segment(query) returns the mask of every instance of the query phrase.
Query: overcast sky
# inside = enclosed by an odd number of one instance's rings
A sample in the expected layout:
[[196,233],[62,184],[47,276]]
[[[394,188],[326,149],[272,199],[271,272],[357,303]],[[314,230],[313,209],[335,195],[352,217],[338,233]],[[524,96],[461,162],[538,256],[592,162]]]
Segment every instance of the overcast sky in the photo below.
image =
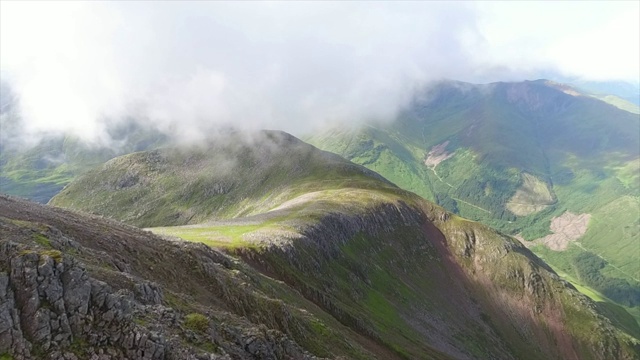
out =
[[639,81],[640,45],[640,10],[638,1],[540,2],[235,2],[178,2],[0,1],[0,75],[20,97],[21,112],[30,131],[71,131],[91,139],[101,136],[103,120],[132,115],[166,131],[193,137],[219,124],[278,129],[300,133],[329,122],[350,122],[391,117],[410,97],[413,90],[432,80],[447,79],[482,82],[530,79],[549,72],[595,80]]

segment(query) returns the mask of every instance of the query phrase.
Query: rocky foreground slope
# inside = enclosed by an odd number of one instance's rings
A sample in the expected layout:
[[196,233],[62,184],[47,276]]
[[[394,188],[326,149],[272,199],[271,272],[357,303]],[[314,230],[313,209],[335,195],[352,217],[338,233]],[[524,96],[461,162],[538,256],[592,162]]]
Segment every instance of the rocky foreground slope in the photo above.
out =
[[[15,358],[177,359],[246,358],[266,359],[335,358],[372,359],[464,359],[487,358],[514,359],[638,359],[638,342],[615,327],[590,300],[577,292],[519,243],[480,224],[459,218],[349,162],[320,151],[285,134],[269,133],[258,148],[244,157],[222,156],[224,147],[218,149],[219,159],[227,159],[225,174],[236,174],[220,197],[186,196],[180,184],[198,179],[204,186],[193,189],[212,189],[220,178],[214,167],[203,169],[198,161],[187,162],[169,152],[142,153],[115,160],[68,187],[67,194],[88,188],[94,192],[82,204],[100,204],[90,210],[107,209],[116,219],[118,206],[109,199],[126,200],[124,190],[138,195],[120,215],[140,226],[157,225],[166,215],[166,209],[149,205],[153,196],[172,198],[170,214],[192,214],[172,217],[174,225],[192,224],[187,229],[247,229],[232,246],[219,245],[219,251],[202,244],[167,239],[111,220],[0,196],[0,319],[0,353]],[[141,184],[162,184],[166,193],[146,194]],[[230,218],[223,223],[210,223],[212,215]],[[136,160],[154,158],[153,171],[147,171],[149,163]],[[268,193],[261,193],[255,183],[267,184]],[[207,204],[209,214],[197,212]],[[186,177],[180,181],[178,167]],[[236,200],[228,203],[224,194]],[[189,222],[197,218],[205,224]]]
[[256,289],[258,274],[232,258],[200,244],[167,241],[141,230],[101,218],[82,215],[0,195],[0,358],[5,359],[139,359],[314,358],[284,332],[277,329],[309,335],[308,323],[300,311],[276,298]]

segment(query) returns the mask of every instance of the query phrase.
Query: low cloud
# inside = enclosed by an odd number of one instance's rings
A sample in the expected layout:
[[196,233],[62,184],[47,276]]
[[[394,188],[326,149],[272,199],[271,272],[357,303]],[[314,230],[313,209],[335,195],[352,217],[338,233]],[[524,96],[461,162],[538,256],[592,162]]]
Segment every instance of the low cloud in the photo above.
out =
[[496,73],[518,80],[541,64],[547,66],[548,60],[532,61],[512,66],[500,62],[499,55],[486,56],[492,44],[483,34],[482,10],[475,3],[403,2],[339,3],[335,2],[157,2],[2,2],[0,55],[2,79],[17,93],[25,134],[70,132],[95,142],[109,141],[105,128],[110,124],[133,118],[143,124],[183,139],[199,139],[222,127],[280,129],[299,134],[330,123],[351,124],[363,121],[391,118],[409,100],[416,89],[431,81],[449,78],[467,81],[492,81]]

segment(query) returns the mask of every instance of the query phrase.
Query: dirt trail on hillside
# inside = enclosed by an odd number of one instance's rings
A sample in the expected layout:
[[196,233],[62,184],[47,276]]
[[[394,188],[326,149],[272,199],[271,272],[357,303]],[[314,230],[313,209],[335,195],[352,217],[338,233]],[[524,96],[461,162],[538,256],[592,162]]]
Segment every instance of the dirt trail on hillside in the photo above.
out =
[[574,214],[570,212],[566,212],[561,215],[551,220],[550,229],[553,233],[542,238],[531,241],[526,241],[519,234],[515,238],[522,242],[525,246],[529,247],[542,244],[555,251],[562,251],[566,249],[570,243],[577,240],[585,234],[586,232],[591,215],[586,213],[582,214]]

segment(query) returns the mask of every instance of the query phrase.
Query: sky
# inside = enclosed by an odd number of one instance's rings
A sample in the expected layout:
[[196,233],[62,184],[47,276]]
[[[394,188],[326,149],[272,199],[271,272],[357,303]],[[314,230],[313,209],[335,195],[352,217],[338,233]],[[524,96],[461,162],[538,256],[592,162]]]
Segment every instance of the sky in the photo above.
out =
[[19,98],[19,112],[24,122],[24,132],[33,135],[66,131],[93,141],[104,141],[106,124],[131,117],[165,132],[193,140],[221,126],[280,129],[300,134],[328,124],[348,124],[392,118],[417,90],[432,81],[451,79],[479,83],[536,79],[541,73],[599,81],[611,80],[640,81],[640,1],[504,2],[174,2],[0,1],[0,6],[0,77]]

